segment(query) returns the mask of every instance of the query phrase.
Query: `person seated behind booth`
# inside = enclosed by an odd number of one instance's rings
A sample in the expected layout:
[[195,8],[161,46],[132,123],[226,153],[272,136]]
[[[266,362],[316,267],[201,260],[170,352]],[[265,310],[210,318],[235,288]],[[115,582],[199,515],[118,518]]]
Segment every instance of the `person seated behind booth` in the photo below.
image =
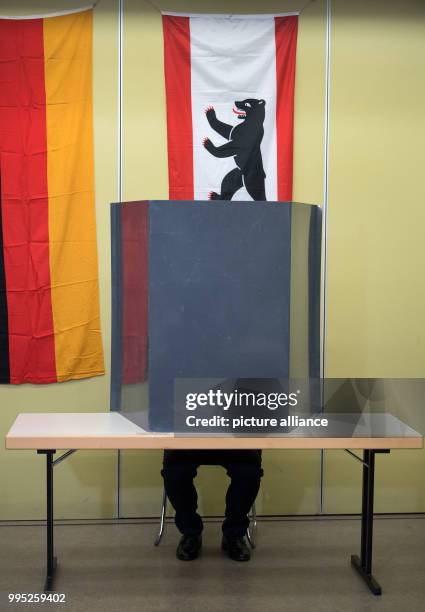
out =
[[225,519],[222,526],[222,548],[231,559],[238,561],[249,561],[250,553],[245,537],[249,522],[248,514],[257,496],[263,471],[261,467],[261,450],[165,450],[162,473],[166,494],[175,510],[175,523],[182,535],[176,551],[177,558],[186,561],[196,559],[201,552],[203,523],[201,517],[197,512],[197,493],[193,480],[197,474],[197,468],[201,465],[220,465],[226,469],[231,481],[226,494]]

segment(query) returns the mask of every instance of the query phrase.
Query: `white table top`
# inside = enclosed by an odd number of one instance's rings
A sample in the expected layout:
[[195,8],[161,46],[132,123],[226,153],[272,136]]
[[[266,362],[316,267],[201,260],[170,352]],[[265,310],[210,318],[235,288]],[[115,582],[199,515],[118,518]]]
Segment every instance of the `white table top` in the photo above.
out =
[[363,414],[351,435],[332,436],[324,437],[298,427],[285,435],[249,435],[186,434],[160,433],[147,431],[118,412],[107,412],[103,413],[20,413],[5,438],[7,449],[180,449],[226,449],[248,449],[252,448],[275,449],[320,449],[411,448],[423,448],[423,436],[390,414]]

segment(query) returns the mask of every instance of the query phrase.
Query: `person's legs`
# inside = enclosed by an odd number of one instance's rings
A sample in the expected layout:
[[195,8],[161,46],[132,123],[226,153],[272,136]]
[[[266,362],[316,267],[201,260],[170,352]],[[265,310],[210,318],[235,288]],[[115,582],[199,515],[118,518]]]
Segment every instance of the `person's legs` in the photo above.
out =
[[200,465],[196,451],[176,450],[164,450],[163,468],[161,472],[163,477],[165,489],[167,496],[175,510],[175,523],[180,532],[184,535],[200,535],[203,528],[202,520],[200,516],[197,512],[197,492],[195,487],[193,481],[197,473],[197,467]]
[[202,519],[197,512],[197,493],[193,483],[199,465],[221,465],[226,469],[231,481],[227,491],[225,517],[222,528],[223,532],[223,547],[231,558],[240,561],[247,561],[251,556],[244,540],[249,521],[248,514],[257,496],[263,471],[261,467],[261,450],[228,451],[220,450],[202,451],[168,450],[164,452],[164,461],[161,473],[164,479],[165,490],[176,512],[175,519],[176,525],[183,535],[177,550],[178,559],[189,560],[197,557],[201,548]]
[[222,460],[222,464],[226,469],[231,481],[226,494],[226,502],[225,519],[222,527],[223,535],[229,540],[244,537],[249,524],[248,514],[257,496],[263,471],[261,467],[261,451],[257,450],[245,450],[239,451],[233,450],[226,452]]

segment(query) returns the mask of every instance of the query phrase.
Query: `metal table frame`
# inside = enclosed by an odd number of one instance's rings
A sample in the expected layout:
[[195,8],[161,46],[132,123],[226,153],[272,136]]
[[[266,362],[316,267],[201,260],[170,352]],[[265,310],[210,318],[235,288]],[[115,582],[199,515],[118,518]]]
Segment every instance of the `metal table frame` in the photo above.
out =
[[[362,490],[361,534],[360,543],[360,556],[351,554],[351,563],[374,595],[382,595],[382,589],[372,573],[373,534],[375,465],[375,454],[380,453],[389,453],[390,449],[363,449],[363,459],[350,450],[344,450],[363,465]],[[55,449],[39,449],[37,453],[46,455],[46,536],[47,564],[44,591],[49,592],[54,591],[55,574],[57,566],[57,558],[54,553],[54,486],[53,468],[72,454],[77,450],[69,450],[54,460]]]

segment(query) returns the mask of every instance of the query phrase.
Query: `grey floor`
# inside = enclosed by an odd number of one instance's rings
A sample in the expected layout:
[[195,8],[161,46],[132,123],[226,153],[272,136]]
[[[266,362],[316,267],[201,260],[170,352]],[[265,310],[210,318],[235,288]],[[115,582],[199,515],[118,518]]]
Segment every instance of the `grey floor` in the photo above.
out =
[[91,611],[137,612],[275,612],[280,611],[301,612],[365,612],[375,610],[389,612],[425,612],[425,516],[414,518],[379,518],[375,520],[375,547],[374,572],[384,591],[382,597],[373,596],[349,565],[349,554],[358,551],[360,522],[356,519],[284,520],[259,522],[258,545],[249,563],[238,564],[223,556],[219,549],[220,523],[212,522],[205,524],[203,557],[193,562],[180,562],[174,557],[178,535],[173,525],[168,525],[164,539],[158,549],[152,545],[156,527],[155,523],[61,525],[56,528],[56,550],[58,557],[57,591],[66,594],[67,604],[31,605],[9,605],[7,594],[13,592],[27,593],[40,592],[43,578],[44,554],[44,527],[0,525],[1,550],[0,563],[0,610],[15,609]]

